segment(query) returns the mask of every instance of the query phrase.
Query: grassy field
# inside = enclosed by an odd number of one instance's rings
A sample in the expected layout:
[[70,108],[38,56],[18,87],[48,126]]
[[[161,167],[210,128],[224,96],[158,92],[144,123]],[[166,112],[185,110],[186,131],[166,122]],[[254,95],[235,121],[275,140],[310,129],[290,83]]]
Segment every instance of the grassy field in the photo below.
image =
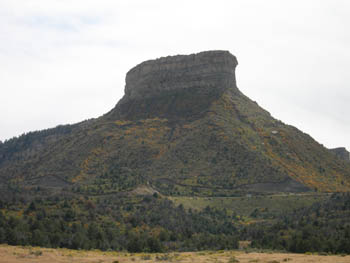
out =
[[240,262],[245,263],[281,263],[285,262],[306,263],[318,262],[323,263],[346,263],[350,262],[350,255],[345,256],[339,255],[327,255],[329,256],[282,253],[246,253],[242,251],[218,251],[214,252],[210,251],[157,254],[137,253],[110,252],[92,251],[82,251],[63,249],[50,249],[34,247],[20,247],[0,245],[0,263],[44,263],[48,262],[53,263],[113,263],[144,262],[148,263],[161,262],[177,262],[190,263],[194,262],[203,263],[208,263],[212,262],[219,263],[236,263]]
[[257,196],[233,197],[169,197],[176,205],[182,204],[185,208],[189,208],[197,210],[201,210],[208,206],[215,208],[226,208],[228,212],[232,213],[233,212],[239,215],[248,216],[256,209],[262,214],[271,216],[283,213],[291,212],[296,209],[309,206],[318,201],[324,201],[329,198],[329,194],[320,194],[313,193],[309,194],[283,194],[279,195]]

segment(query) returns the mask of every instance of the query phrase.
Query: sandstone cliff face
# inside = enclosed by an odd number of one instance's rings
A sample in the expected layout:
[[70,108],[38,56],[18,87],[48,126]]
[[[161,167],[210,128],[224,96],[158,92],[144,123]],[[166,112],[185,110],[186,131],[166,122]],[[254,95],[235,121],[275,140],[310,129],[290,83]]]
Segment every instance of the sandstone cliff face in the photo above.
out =
[[235,68],[238,64],[236,58],[227,51],[209,51],[196,54],[188,55],[184,55],[170,56],[144,62],[131,69],[126,75],[125,98],[129,99],[150,97],[157,95],[163,91],[181,90],[190,88],[213,89],[225,89],[236,86],[235,79]]
[[126,76],[125,95],[118,103],[116,107],[106,116],[109,119],[137,120],[158,117],[176,121],[180,120],[192,120],[201,118],[210,105],[222,95],[226,90],[230,90],[236,93],[240,93],[236,86],[235,69],[238,63],[235,56],[226,51],[205,51],[198,54],[170,56],[144,62],[131,69]]

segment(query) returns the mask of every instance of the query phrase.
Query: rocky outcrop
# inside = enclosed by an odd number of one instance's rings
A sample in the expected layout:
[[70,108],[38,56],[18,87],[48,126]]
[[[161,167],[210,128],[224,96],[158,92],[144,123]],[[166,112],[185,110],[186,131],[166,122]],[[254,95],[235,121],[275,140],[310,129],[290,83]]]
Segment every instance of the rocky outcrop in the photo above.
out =
[[346,149],[345,147],[340,147],[338,148],[330,149],[331,153],[332,152],[340,158],[347,161],[350,161],[350,154]]
[[129,99],[151,97],[157,95],[163,91],[169,91],[192,88],[211,89],[225,89],[236,86],[235,75],[235,68],[238,64],[235,56],[226,51],[205,51],[197,54],[170,56],[144,62],[131,69],[126,76],[125,96],[124,99]]

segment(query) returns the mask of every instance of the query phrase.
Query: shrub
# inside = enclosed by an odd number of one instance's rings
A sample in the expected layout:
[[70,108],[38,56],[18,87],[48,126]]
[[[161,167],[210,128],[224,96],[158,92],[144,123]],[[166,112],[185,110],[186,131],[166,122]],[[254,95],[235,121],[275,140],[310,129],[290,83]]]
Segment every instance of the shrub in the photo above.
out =
[[228,263],[237,263],[240,261],[236,258],[234,257],[236,256],[232,256],[228,261]]

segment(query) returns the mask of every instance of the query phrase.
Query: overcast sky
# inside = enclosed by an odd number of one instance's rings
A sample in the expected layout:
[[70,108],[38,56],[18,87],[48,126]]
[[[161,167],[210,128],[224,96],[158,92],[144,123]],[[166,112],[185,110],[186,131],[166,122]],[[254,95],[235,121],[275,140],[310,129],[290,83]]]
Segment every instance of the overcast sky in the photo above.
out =
[[124,93],[125,75],[129,69],[143,61],[169,55],[198,53],[207,50],[228,50],[238,58],[237,79],[239,89],[277,118],[302,130],[327,147],[345,146],[350,150],[350,119],[348,115],[350,96],[350,1],[346,0],[263,0],[194,1],[184,0],[169,1],[161,0],[118,1],[114,0],[0,0],[0,141],[28,132],[97,117],[112,109]]

